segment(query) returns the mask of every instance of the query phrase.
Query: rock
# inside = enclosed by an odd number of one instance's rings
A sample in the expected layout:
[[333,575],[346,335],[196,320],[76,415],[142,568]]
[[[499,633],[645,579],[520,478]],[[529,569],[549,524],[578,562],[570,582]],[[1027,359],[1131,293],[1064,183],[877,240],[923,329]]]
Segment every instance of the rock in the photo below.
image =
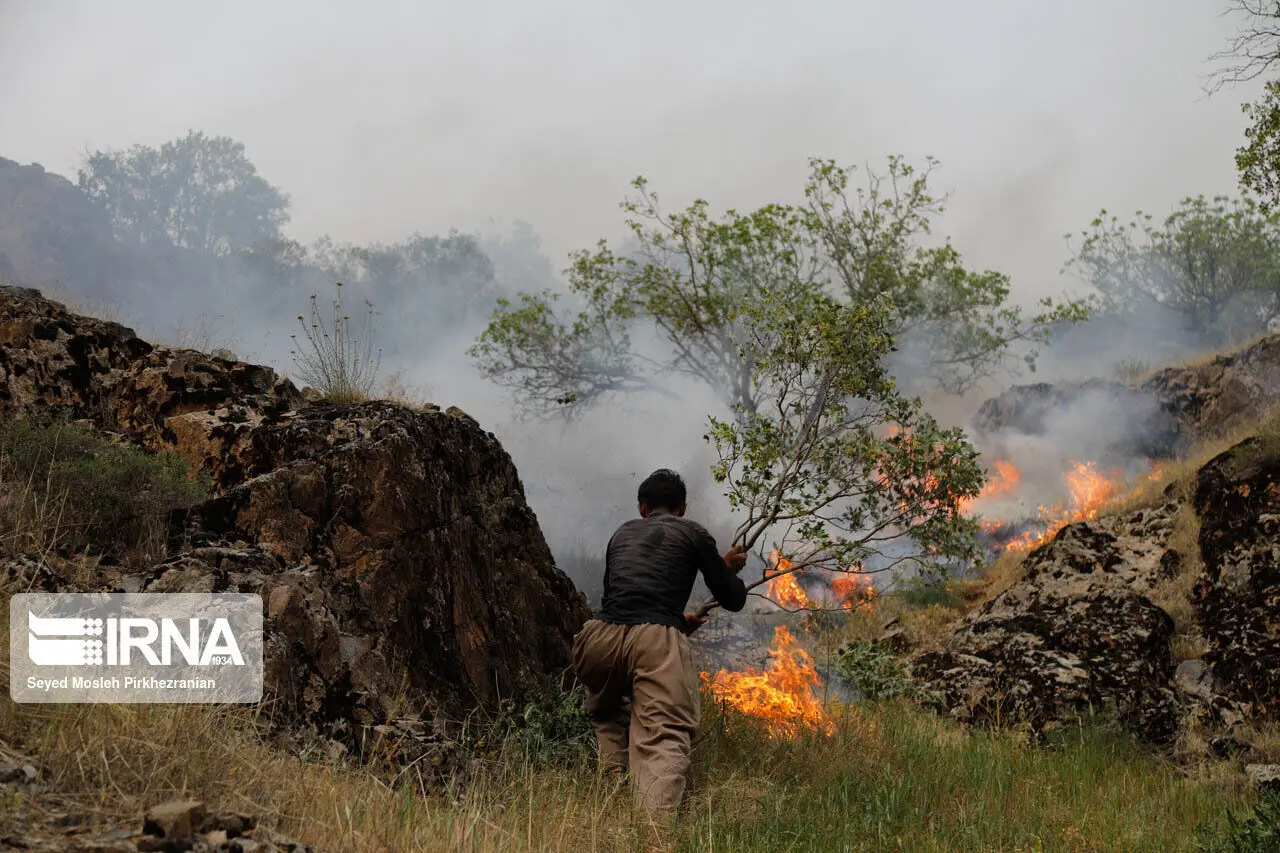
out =
[[1272,764],[1250,764],[1245,767],[1245,774],[1255,786],[1260,790],[1280,792],[1280,765]]
[[204,804],[198,801],[182,800],[175,800],[151,807],[146,813],[143,828],[145,834],[165,839],[178,840],[190,839],[206,818],[206,810]]
[[207,833],[221,832],[229,839],[235,839],[254,829],[256,822],[254,817],[239,813],[223,813],[212,815],[204,820],[200,828],[202,832]]
[[1257,416],[1275,400],[1280,390],[1280,334],[1265,337],[1243,349],[1221,355],[1198,365],[1172,367],[1160,370],[1142,384],[1142,390],[1153,395],[1160,401],[1162,409],[1175,419],[1183,435],[1218,436],[1233,426]]
[[1010,433],[1049,435],[1058,419],[1084,420],[1096,427],[1100,455],[1114,454],[1122,459],[1170,457],[1198,438],[1223,435],[1230,428],[1257,416],[1280,395],[1280,335],[1272,334],[1239,351],[1223,354],[1198,365],[1170,367],[1156,372],[1136,387],[1115,381],[1093,379],[1082,382],[1019,384],[984,402],[970,423],[979,436]]
[[1247,754],[1251,751],[1251,747],[1246,743],[1230,736],[1218,736],[1211,739],[1209,745],[1211,754],[1220,759],[1228,759]]
[[1178,423],[1163,410],[1159,395],[1112,381],[1094,379],[1083,382],[1041,383],[1014,386],[983,403],[971,421],[971,426],[981,436],[999,433],[1015,433],[1038,436],[1053,434],[1056,430],[1056,422],[1065,417],[1086,418],[1098,431],[1094,437],[1100,455],[1113,454],[1122,458],[1164,458],[1174,455],[1178,447]]
[[[268,678],[282,710],[349,719],[360,708],[385,721],[399,692],[406,690],[435,707],[458,711],[545,686],[568,666],[571,638],[589,614],[584,598],[555,566],[511,461],[494,437],[465,416],[412,411],[388,402],[349,406],[318,404],[254,428],[237,466],[263,472],[190,512],[191,522],[207,535],[253,542],[282,565],[308,568],[275,577],[265,567],[254,570],[268,606]],[[228,566],[200,570],[183,585],[237,583],[242,590],[248,576],[232,578]],[[167,574],[182,567],[172,559]]]
[[[571,639],[589,614],[585,600],[552,558],[512,461],[495,437],[458,409],[415,411],[387,402],[307,405],[301,391],[265,367],[149,344],[121,325],[77,316],[33,291],[0,287],[0,417],[41,409],[86,419],[147,449],[179,452],[211,477],[216,496],[178,520],[184,550],[140,576],[120,577],[101,567],[95,586],[170,593],[239,591],[261,594],[266,602],[265,679],[274,724],[284,728],[314,728],[358,754],[368,726],[393,723],[408,706],[430,717],[460,719],[476,707],[545,688],[567,671]],[[58,571],[44,561],[0,562],[0,578],[33,590],[67,588]]]
[[1209,701],[1214,694],[1212,673],[1205,661],[1197,659],[1181,661],[1175,672],[1175,685],[1188,696]]
[[[139,339],[133,331],[119,324],[78,316],[33,291],[0,286],[0,413],[12,415],[36,409],[59,411],[72,418],[87,418],[100,428],[120,432],[150,450],[181,448],[204,468],[219,473],[236,462],[230,448],[255,424],[305,403],[295,387],[266,367],[217,360],[197,352],[154,346]],[[241,476],[243,472],[226,472],[226,477]]]
[[[961,621],[941,651],[922,653],[911,664],[911,674],[935,706],[957,718],[973,723],[1024,722],[1037,732],[1075,721],[1099,708],[1115,715],[1129,730],[1149,740],[1166,744],[1176,735],[1179,705],[1170,686],[1173,674],[1170,646],[1174,626],[1169,616],[1140,592],[1157,582],[1162,541],[1123,541],[1099,523],[1080,522],[1063,528],[1054,539],[1026,557],[1027,577]],[[1119,530],[1131,527],[1135,519],[1121,516],[1108,523]]]
[[32,786],[38,782],[40,773],[32,763],[21,763],[7,759],[0,759],[0,784],[23,786]]
[[1200,521],[1199,544],[1205,572],[1193,590],[1193,607],[1209,648],[1204,656],[1224,696],[1250,707],[1254,715],[1280,716],[1280,545],[1280,448],[1256,438],[1241,443],[1206,463],[1197,474],[1194,502]]
[[893,618],[885,624],[875,642],[878,645],[896,653],[902,653],[908,651],[912,645],[910,637],[906,629],[898,618]]

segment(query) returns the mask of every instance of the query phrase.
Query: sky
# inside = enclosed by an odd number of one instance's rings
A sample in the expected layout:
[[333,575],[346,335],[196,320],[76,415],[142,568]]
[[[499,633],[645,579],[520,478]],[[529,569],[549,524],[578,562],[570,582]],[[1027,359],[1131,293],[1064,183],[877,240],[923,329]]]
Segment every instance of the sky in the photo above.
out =
[[291,235],[306,241],[326,232],[351,241],[396,240],[416,231],[472,230],[494,219],[532,222],[558,267],[569,251],[621,233],[620,202],[631,178],[642,173],[669,205],[707,197],[715,206],[740,208],[798,198],[811,155],[852,165],[881,164],[889,153],[940,159],[936,186],[952,195],[940,227],[975,264],[1011,273],[1020,302],[1073,285],[1057,276],[1067,256],[1064,234],[1082,229],[1100,209],[1165,213],[1185,194],[1234,192],[1233,152],[1243,137],[1240,103],[1255,94],[1247,85],[1206,97],[1207,61],[1237,26],[1217,0],[917,0],[630,2],[323,2],[291,0],[204,3],[140,0],[0,0],[0,155],[72,176],[84,150],[160,143],[194,129],[240,139],[263,175],[293,197]]

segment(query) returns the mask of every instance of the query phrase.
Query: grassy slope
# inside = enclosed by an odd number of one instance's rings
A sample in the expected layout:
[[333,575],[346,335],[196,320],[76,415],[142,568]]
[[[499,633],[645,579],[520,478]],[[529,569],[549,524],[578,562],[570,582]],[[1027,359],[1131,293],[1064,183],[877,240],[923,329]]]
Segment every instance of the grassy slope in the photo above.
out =
[[[1159,756],[1102,727],[1088,727],[1047,748],[1029,746],[1017,732],[971,732],[904,704],[871,704],[838,710],[836,734],[781,742],[707,704],[687,809],[672,839],[676,850],[1008,851],[1194,851],[1196,827],[1219,822],[1226,810],[1245,801],[1237,779],[1198,772],[1189,779]],[[654,833],[628,814],[626,792],[595,776],[587,749],[575,748],[553,763],[531,756],[517,739],[474,759],[468,781],[449,794],[425,793],[410,781],[388,782],[362,769],[324,760],[321,747],[300,757],[269,746],[255,731],[253,710],[195,706],[17,706],[6,700],[0,715],[0,740],[13,752],[35,756],[57,801],[109,817],[140,814],[148,804],[176,795],[201,797],[219,809],[240,809],[262,816],[283,833],[331,850],[567,850],[642,850]],[[937,642],[959,614],[1017,576],[1017,560],[1007,560],[985,585],[962,587],[960,599],[924,607],[889,602],[874,621],[852,617],[842,629],[845,637],[871,633],[885,614],[898,609],[917,640]],[[7,793],[5,822],[41,806]],[[1195,459],[1165,474],[1183,487],[1198,463]],[[1206,459],[1220,448],[1215,445],[1195,454]]]
[[[837,733],[781,743],[708,705],[687,809],[673,837],[675,850],[932,851],[1192,851],[1196,827],[1219,820],[1232,797],[1191,781],[1124,739],[1095,729],[1078,732],[1049,748],[1029,746],[1015,734],[965,733],[953,725],[900,704],[846,709],[838,715]],[[80,807],[116,815],[140,814],[145,805],[175,795],[199,797],[223,807],[265,815],[280,831],[328,850],[627,851],[643,848],[653,832],[628,814],[626,793],[596,776],[584,751],[552,765],[533,761],[513,741],[502,754],[481,762],[479,775],[454,796],[420,794],[412,784],[391,784],[355,768],[289,756],[259,741],[247,713],[194,706],[39,707],[6,705],[0,724],[4,742],[41,757],[47,784]]]

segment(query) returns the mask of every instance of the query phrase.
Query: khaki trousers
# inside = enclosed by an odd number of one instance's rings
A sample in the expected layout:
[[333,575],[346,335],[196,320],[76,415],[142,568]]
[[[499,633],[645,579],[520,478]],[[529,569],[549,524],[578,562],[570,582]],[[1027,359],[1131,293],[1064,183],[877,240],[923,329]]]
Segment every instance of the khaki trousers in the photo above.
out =
[[586,710],[596,730],[600,763],[603,769],[621,772],[630,771],[637,804],[655,816],[673,817],[685,790],[692,740],[700,719],[697,673],[688,640],[681,630],[660,624],[618,625],[590,619],[574,639],[573,658],[578,678],[588,691]]

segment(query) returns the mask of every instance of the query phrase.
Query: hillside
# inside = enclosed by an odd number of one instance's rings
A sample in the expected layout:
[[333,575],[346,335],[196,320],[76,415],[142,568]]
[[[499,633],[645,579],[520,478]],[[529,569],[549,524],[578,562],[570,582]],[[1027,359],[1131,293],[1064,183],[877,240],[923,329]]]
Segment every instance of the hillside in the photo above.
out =
[[[7,705],[0,726],[0,781],[7,795],[0,845],[31,850],[636,850],[653,846],[652,830],[630,816],[624,790],[596,774],[577,695],[560,688],[570,637],[587,614],[585,601],[551,559],[514,467],[496,440],[463,412],[374,402],[345,406],[311,403],[269,369],[147,343],[122,326],[75,315],[32,292],[0,289],[0,541],[6,590],[256,591],[267,601],[267,701],[259,708]],[[1188,851],[1224,832],[1227,812],[1247,812],[1280,750],[1276,736],[1274,519],[1280,515],[1280,429],[1264,416],[1271,362],[1256,356],[1223,356],[1238,369],[1191,367],[1199,394],[1225,412],[1224,375],[1242,386],[1232,418],[1208,417],[1208,402],[1162,408],[1176,440],[1157,476],[1109,497],[1090,517],[1062,524],[1034,548],[1000,539],[994,571],[963,583],[862,594],[847,611],[805,620],[775,613],[764,620],[776,643],[770,670],[708,674],[689,807],[665,850]],[[815,727],[737,702],[728,688],[750,682],[813,701]],[[101,496],[121,492],[121,470],[132,472],[123,509]],[[1068,402],[1071,394],[1052,389],[1017,393]],[[1168,399],[1191,399],[1167,378]]]

